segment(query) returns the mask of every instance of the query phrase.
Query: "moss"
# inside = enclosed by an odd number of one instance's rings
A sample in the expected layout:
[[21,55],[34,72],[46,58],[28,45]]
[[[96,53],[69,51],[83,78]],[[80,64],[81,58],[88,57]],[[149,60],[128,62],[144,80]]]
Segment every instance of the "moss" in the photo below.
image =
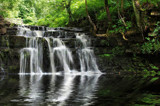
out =
[[26,40],[26,38],[21,36],[11,36],[5,35],[7,36],[0,36],[0,47],[4,47],[13,48],[22,48],[26,46],[26,42],[25,44]]
[[109,46],[109,42],[106,40],[101,40],[100,43],[100,45],[107,46]]
[[12,48],[22,48],[26,46],[26,42],[25,44],[26,40],[26,38],[21,36],[9,36],[9,41],[11,49]]
[[16,66],[9,66],[9,70],[17,70],[19,68]]
[[9,43],[8,36],[0,36],[0,46],[3,47],[9,47]]

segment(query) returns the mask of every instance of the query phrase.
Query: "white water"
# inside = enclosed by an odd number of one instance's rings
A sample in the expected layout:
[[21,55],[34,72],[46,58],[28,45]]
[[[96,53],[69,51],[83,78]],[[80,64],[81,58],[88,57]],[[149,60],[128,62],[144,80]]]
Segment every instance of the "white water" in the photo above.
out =
[[50,39],[54,39],[53,38],[49,38],[45,37],[46,40],[48,44],[49,51],[50,53],[49,52],[50,58],[50,65],[52,72],[52,73],[56,73],[55,65],[54,60],[54,56],[53,51],[51,46]]
[[[39,38],[43,36],[43,32],[41,31],[32,31],[26,28],[21,28],[23,29],[19,31],[18,36],[22,36],[26,37],[26,48],[23,48],[20,52],[20,73],[29,73],[33,74],[38,73],[42,73],[43,56],[43,49],[42,44],[43,43],[39,42]],[[25,35],[20,35],[23,34]],[[29,65],[29,69],[28,67]],[[28,71],[29,70],[31,71]]]
[[[70,50],[65,46],[63,41],[57,38],[52,38],[54,37],[49,38],[45,37],[46,41],[47,41],[50,54],[50,62],[52,73],[55,73],[56,71],[56,69],[55,64],[57,60],[60,61],[60,64],[58,65],[62,66],[65,73],[70,73],[71,71],[70,64],[73,64],[73,60],[72,56],[73,57]],[[50,40],[52,40],[53,45],[52,46]]]
[[81,69],[82,74],[83,73],[87,71],[88,73],[88,71],[96,73],[101,73],[98,68],[97,63],[96,65],[96,60],[93,50],[89,47],[90,43],[89,39],[86,38],[85,34],[77,34],[76,38],[80,41],[81,44],[81,48],[80,46],[78,53],[80,62]]
[[45,57],[43,57],[43,43],[41,40],[44,38],[44,39],[47,43],[49,51],[50,67],[51,70],[50,73],[55,74],[60,71],[60,72],[69,73],[85,74],[94,73],[101,73],[98,68],[97,64],[96,63],[96,59],[93,51],[90,47],[90,43],[86,36],[83,34],[77,34],[76,38],[80,43],[81,46],[80,47],[78,50],[79,62],[76,63],[80,63],[80,72],[79,72],[74,69],[73,70],[74,64],[72,52],[68,49],[70,48],[66,47],[64,42],[59,38],[48,37],[43,37],[44,31],[31,31],[30,29],[23,27],[19,27],[19,30],[17,34],[18,36],[22,36],[26,37],[26,48],[23,48],[20,52],[20,74],[24,74],[28,73],[33,74],[41,74],[46,73],[42,71],[43,67],[43,58],[45,59]]
[[72,72],[71,71],[70,65],[72,64],[73,66],[73,57],[70,50],[64,45],[63,41],[57,38],[53,39],[53,43],[55,46],[53,49],[53,53],[55,61],[57,57],[60,62],[61,66],[63,66],[63,68],[64,72],[68,73]]

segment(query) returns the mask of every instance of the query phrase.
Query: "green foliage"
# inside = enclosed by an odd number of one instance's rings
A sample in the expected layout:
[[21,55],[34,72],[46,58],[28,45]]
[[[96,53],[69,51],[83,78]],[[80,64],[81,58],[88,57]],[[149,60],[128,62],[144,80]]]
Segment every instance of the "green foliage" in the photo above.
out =
[[[67,26],[69,24],[69,15],[67,12],[67,5],[69,2],[69,0],[2,0],[0,4],[0,15],[1,15],[7,18],[22,18],[25,24],[34,25],[43,25],[53,27]],[[121,19],[118,19],[117,10],[118,6],[120,9],[120,0],[118,4],[117,0],[109,0],[109,8],[111,15],[112,20],[114,24],[111,31],[109,32],[124,32],[132,27],[131,22],[131,18],[130,16],[126,17],[124,17],[125,21],[126,21],[127,27],[124,26]],[[98,0],[87,0],[88,7],[88,11],[94,23],[102,22],[106,22],[107,20],[107,15],[106,13],[104,1]],[[82,20],[87,22],[88,20],[87,19],[85,7],[85,0],[71,0],[71,5],[69,6],[71,10],[72,20],[73,22],[77,22],[81,23]],[[124,9],[126,14],[130,14],[133,10],[132,6],[132,2],[127,0],[124,0]],[[140,0],[141,4],[148,2],[157,5],[160,0],[156,0],[151,1],[145,0]],[[86,25],[85,23],[82,25]]]
[[143,54],[144,52],[144,54],[158,52],[160,51],[160,45],[159,36],[160,36],[158,32],[160,31],[160,27],[158,23],[157,26],[153,33],[150,35],[152,38],[148,37],[144,38],[148,41],[144,43],[141,48]]
[[132,25],[131,21],[126,21],[126,25],[128,26],[124,26],[122,20],[120,20],[122,19],[118,20],[118,23],[112,26],[112,30],[108,31],[111,33],[114,33],[112,32],[116,33],[123,32],[123,33],[128,30],[132,27]]
[[112,56],[110,55],[112,54],[103,54],[103,56],[108,57]]
[[156,7],[158,4],[159,1],[160,3],[160,0],[140,0],[140,2],[141,4],[146,3],[150,3],[155,5]]
[[153,46],[151,42],[147,42],[143,44],[141,48],[143,54],[147,53],[151,53],[152,51],[152,46]]
[[160,69],[158,67],[153,65],[154,64],[150,64],[151,69],[156,70]]
[[124,47],[120,47],[118,46],[116,47],[111,50],[114,56],[115,55],[123,55],[124,53]]
[[150,82],[152,83],[157,80],[159,79],[159,77],[155,77],[151,79]]
[[[139,98],[139,102],[146,104],[144,105],[146,106],[146,105],[150,106],[154,106],[159,105],[160,101],[159,97],[160,97],[159,95],[147,94],[143,94],[143,98]],[[138,105],[138,104],[137,103],[137,105]]]

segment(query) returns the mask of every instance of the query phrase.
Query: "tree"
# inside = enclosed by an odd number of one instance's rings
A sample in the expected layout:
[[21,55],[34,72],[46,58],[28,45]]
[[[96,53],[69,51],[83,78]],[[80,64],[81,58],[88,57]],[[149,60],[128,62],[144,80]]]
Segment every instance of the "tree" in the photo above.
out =
[[122,35],[124,40],[128,40],[125,36],[125,32],[127,25],[125,21],[124,12],[123,7],[124,3],[123,5],[123,0],[121,0],[121,11],[120,13],[119,4],[119,0],[117,0],[117,6],[118,12],[118,16],[124,26],[125,31],[124,29],[124,31],[120,31],[120,32]]
[[72,20],[72,15],[71,8],[70,8],[72,0],[63,0],[64,4],[64,5],[69,16],[69,24]]
[[143,34],[144,30],[143,25],[143,19],[141,17],[141,11],[145,11],[141,8],[139,0],[132,0],[133,7],[136,19],[136,23],[139,29],[142,34],[143,39],[144,41],[144,35]]
[[117,0],[117,4],[118,14],[119,19],[120,19],[125,27],[127,27],[126,23],[124,19],[125,18],[124,15],[123,4],[123,0],[121,0],[121,11],[120,13],[119,4],[119,0]]
[[124,0],[121,0],[121,10],[123,16],[124,14]]
[[141,28],[141,23],[140,12],[137,7],[139,6],[139,0],[132,0],[133,7],[136,19],[136,23],[139,28]]
[[86,11],[88,19],[90,23],[93,27],[93,31],[94,35],[96,35],[97,27],[96,26],[93,22],[90,16],[88,11],[87,0],[85,0]]
[[111,19],[109,8],[108,4],[108,0],[104,0],[105,4],[106,14],[107,14],[108,22],[109,22],[113,21]]

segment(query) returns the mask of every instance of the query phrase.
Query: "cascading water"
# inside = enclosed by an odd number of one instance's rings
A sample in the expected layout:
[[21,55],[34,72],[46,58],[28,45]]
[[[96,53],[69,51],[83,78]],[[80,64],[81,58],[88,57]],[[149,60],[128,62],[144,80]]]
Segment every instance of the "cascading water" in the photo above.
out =
[[[60,63],[59,65],[63,67],[64,72],[69,73],[71,72],[70,64],[73,64],[73,60],[72,55],[70,51],[65,45],[63,41],[58,38],[52,38],[54,37],[49,38],[45,37],[46,40],[48,44],[50,55],[50,60],[52,73],[55,73],[56,71],[55,63],[57,59],[58,61],[59,59]],[[51,39],[53,44],[51,47],[50,38]]]
[[[43,43],[39,42],[39,38],[42,37],[43,32],[41,31],[32,31],[26,28],[22,28],[22,31],[21,28],[18,34],[19,36],[23,36],[26,37],[26,48],[23,48],[20,52],[20,73],[29,73],[33,74],[38,73],[42,73],[42,66],[43,62],[42,64],[43,56],[43,49],[42,44]],[[30,70],[30,72],[26,72],[28,71],[26,70]],[[28,69],[28,64],[30,68]]]
[[[89,41],[85,35],[86,34],[83,34],[77,33],[76,38],[80,45],[77,52],[78,52],[79,60],[80,62],[75,61],[77,62],[75,63],[80,63],[80,69],[81,71],[79,72],[74,69],[75,68],[74,65],[75,64],[72,53],[68,47],[66,47],[65,42],[60,38],[48,37],[44,37],[44,31],[33,31],[28,28],[22,27],[21,29],[19,26],[19,31],[17,34],[18,36],[22,36],[26,37],[26,48],[23,48],[20,52],[20,73],[43,74],[41,73],[45,73],[42,70],[43,66],[43,56],[47,56],[43,54],[43,42],[41,41],[42,39],[46,41],[47,43],[49,54],[49,59],[50,67],[51,71],[48,72],[51,72],[53,74],[57,73],[59,71],[66,73],[73,73],[77,72],[82,74],[90,72],[95,73],[100,73],[100,72],[96,63],[96,59],[93,51],[89,45]],[[45,60],[47,58],[45,57],[44,57]],[[67,35],[65,32],[65,36]]]
[[53,49],[53,54],[55,59],[57,57],[59,59],[60,63],[63,67],[64,72],[70,73],[71,71],[70,64],[73,64],[73,60],[72,55],[70,51],[64,44],[65,43],[61,42],[63,41],[57,38],[55,38],[54,40],[53,38],[53,43],[55,46]]
[[86,39],[88,38],[84,35],[86,34],[77,34],[76,38],[79,40],[80,44],[80,46],[78,52],[80,62],[81,70],[82,73],[87,72],[101,73],[98,68],[97,63],[96,65],[96,60],[93,50],[92,50],[90,46],[89,48],[90,43],[89,39]]
[[48,44],[49,51],[50,53],[49,52],[50,58],[50,66],[53,74],[54,73],[56,72],[54,60],[53,54],[53,50],[51,46],[50,39],[54,39],[53,38],[49,38],[45,37],[46,40]]

